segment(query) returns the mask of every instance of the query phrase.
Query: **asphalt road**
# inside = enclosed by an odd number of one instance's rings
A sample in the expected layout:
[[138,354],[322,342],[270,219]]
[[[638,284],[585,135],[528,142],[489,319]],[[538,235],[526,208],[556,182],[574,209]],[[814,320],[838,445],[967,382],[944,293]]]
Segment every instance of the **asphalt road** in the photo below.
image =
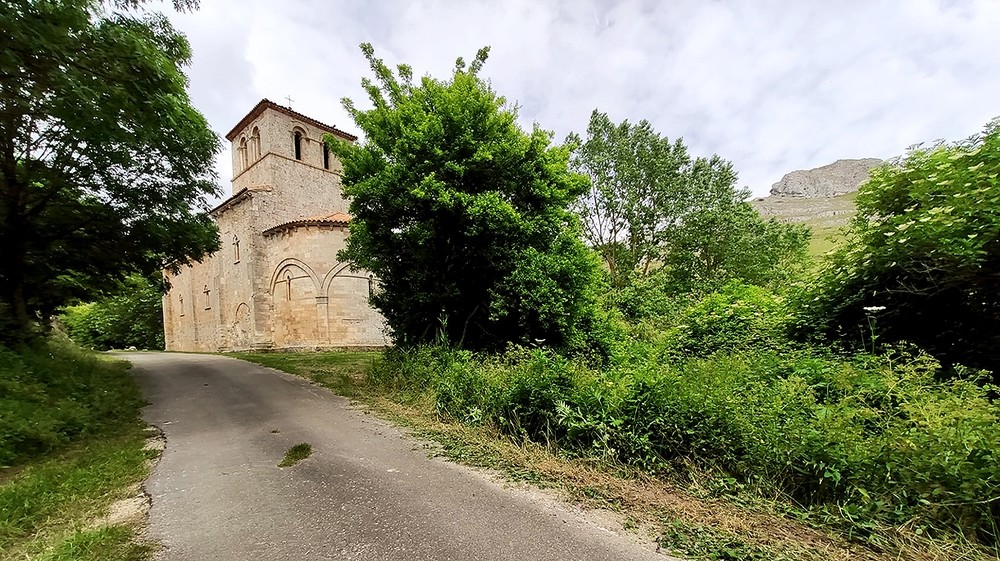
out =
[[[159,560],[457,560],[669,560],[633,538],[612,531],[589,515],[540,493],[504,485],[487,474],[430,457],[421,443],[350,405],[346,400],[292,376],[226,357],[167,353],[127,353],[150,405],[145,410],[145,419],[165,432],[167,446],[145,487],[152,498],[148,537],[164,544]],[[313,455],[293,468],[276,467],[289,447],[302,441],[312,444]]]

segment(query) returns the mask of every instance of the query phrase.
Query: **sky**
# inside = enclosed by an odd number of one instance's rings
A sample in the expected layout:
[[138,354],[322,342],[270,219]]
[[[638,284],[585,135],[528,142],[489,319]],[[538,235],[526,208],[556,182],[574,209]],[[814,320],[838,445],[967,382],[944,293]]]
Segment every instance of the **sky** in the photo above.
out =
[[[733,162],[743,185],[762,197],[787,172],[821,166],[842,158],[894,158],[916,143],[967,138],[1000,113],[1000,2],[994,0],[744,1],[704,0],[621,1],[565,0],[444,1],[286,0],[202,0],[200,10],[181,14],[164,7],[175,27],[187,35],[194,53],[188,72],[192,101],[222,136],[264,97],[300,112],[354,134],[359,133],[340,103],[345,96],[368,108],[360,80],[371,73],[358,45],[368,41],[388,64],[409,63],[416,74],[447,78],[459,55],[470,61],[481,46],[490,46],[490,56],[481,73],[498,93],[519,105],[519,122],[528,130],[535,122],[561,142],[569,132],[584,133],[592,110],[606,111],[614,122],[648,120],[658,132],[672,139],[681,138],[694,156],[718,155]],[[224,190],[229,195],[230,162],[228,144],[217,165]]]

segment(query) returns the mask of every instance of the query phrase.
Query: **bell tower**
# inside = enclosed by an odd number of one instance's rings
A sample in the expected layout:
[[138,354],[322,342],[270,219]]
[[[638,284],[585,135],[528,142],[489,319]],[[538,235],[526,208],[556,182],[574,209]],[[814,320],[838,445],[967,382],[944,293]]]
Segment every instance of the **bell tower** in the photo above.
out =
[[280,220],[292,220],[322,213],[347,212],[346,203],[341,195],[340,180],[342,169],[339,161],[323,141],[325,135],[330,134],[349,142],[357,141],[357,137],[288,108],[264,99],[251,110],[225,137],[232,143],[232,161],[233,171],[232,196],[245,191],[270,194],[273,217]]

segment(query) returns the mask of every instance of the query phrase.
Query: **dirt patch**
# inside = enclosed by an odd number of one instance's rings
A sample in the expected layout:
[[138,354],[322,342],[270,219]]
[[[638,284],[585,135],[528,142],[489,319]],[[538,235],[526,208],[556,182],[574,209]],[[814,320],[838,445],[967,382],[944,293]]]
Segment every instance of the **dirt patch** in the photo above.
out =
[[[149,511],[151,507],[151,498],[142,485],[136,485],[129,489],[129,496],[112,504],[105,515],[93,521],[90,526],[95,527],[123,525],[128,525],[137,528],[143,528],[147,525]],[[156,456],[147,461],[148,469],[152,470],[166,446],[166,439],[161,430],[156,427],[151,426],[146,428],[147,436],[143,450],[156,452]]]
[[108,513],[104,516],[94,521],[93,527],[120,525],[125,524],[135,527],[144,527],[145,525],[151,504],[150,497],[145,493],[140,490],[137,495],[117,501],[110,506]]

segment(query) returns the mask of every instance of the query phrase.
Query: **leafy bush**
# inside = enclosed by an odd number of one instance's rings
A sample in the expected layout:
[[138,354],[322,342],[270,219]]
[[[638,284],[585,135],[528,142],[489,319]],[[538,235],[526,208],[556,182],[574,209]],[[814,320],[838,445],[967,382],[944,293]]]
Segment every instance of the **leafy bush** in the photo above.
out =
[[870,181],[862,186],[856,199],[858,214],[849,226],[848,239],[833,255],[812,292],[802,301],[804,332],[817,331],[856,344],[867,343],[874,326],[875,336],[884,342],[906,340],[921,346],[947,364],[959,363],[993,370],[1000,382],[1000,293],[996,290],[1000,264],[1000,119],[988,125],[982,134],[955,144],[916,148],[902,159],[875,170]]
[[787,334],[792,316],[783,298],[761,287],[732,282],[728,284],[718,292],[709,294],[685,308],[675,319],[675,325],[667,330],[666,335],[668,350],[686,356],[705,356],[721,351],[732,351],[744,349],[771,349],[785,346],[787,339]]
[[344,163],[344,194],[350,198],[350,236],[340,258],[375,274],[380,280],[371,302],[384,316],[398,345],[418,345],[444,339],[449,345],[473,349],[501,349],[510,342],[580,350],[585,344],[596,305],[597,260],[581,241],[579,220],[568,207],[587,187],[586,178],[568,170],[571,146],[552,146],[550,134],[537,127],[526,132],[518,125],[516,107],[495,92],[479,75],[489,51],[482,48],[468,67],[461,58],[446,81],[427,77],[414,82],[412,68],[401,64],[395,72],[376,57],[370,44],[361,46],[376,78],[362,81],[374,108],[362,111],[345,99],[345,108],[366,138],[361,144],[335,143],[331,146]]
[[159,285],[151,282],[141,275],[131,275],[122,282],[116,293],[95,302],[66,307],[61,318],[71,338],[82,346],[102,350],[117,348],[164,349],[164,339],[162,313],[162,291]]
[[610,304],[619,310],[628,318],[632,320],[640,320],[648,318],[669,318],[688,305],[689,294],[680,295],[672,294],[667,287],[667,279],[662,270],[647,275],[634,278],[628,285],[616,290],[609,291],[607,295]]
[[491,425],[511,436],[555,446],[568,453],[604,458],[656,472],[688,463],[744,482],[755,481],[775,486],[807,506],[832,511],[863,528],[871,519],[926,528],[946,527],[985,542],[996,543],[997,504],[1000,493],[1000,406],[989,399],[990,388],[972,373],[944,382],[936,378],[940,365],[927,355],[901,350],[882,356],[836,356],[820,349],[739,350],[664,364],[655,359],[656,352],[621,355],[618,362],[600,371],[544,350],[514,349],[499,357],[436,350],[407,355],[396,354],[379,367],[383,371],[412,368],[406,361],[415,355],[422,360],[419,368],[442,415],[467,423]]
[[0,465],[10,465],[42,453],[57,449],[84,435],[99,433],[135,420],[143,402],[137,386],[127,372],[127,364],[101,358],[77,348],[65,340],[50,340],[17,350],[0,347]]

